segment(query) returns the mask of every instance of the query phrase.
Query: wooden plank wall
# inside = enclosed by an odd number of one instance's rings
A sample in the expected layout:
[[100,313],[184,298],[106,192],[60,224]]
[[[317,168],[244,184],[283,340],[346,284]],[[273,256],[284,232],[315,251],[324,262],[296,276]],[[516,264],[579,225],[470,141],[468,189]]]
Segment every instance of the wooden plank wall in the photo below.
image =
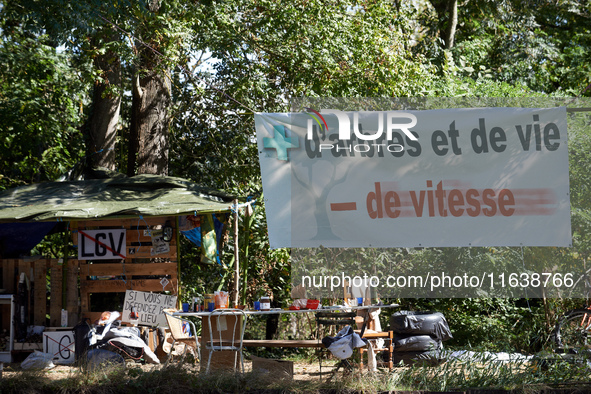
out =
[[[77,245],[77,229],[105,229],[126,228],[126,260],[79,261],[75,259],[68,259],[64,264],[62,260],[52,259],[6,259],[0,260],[2,270],[1,285],[6,294],[16,294],[21,273],[25,273],[34,286],[29,298],[30,324],[57,327],[61,326],[61,309],[68,310],[68,326],[75,326],[83,316],[95,321],[103,311],[92,311],[90,303],[91,294],[109,293],[123,293],[127,290],[162,292],[164,288],[160,282],[164,276],[170,281],[164,289],[178,295],[178,274],[176,237],[169,243],[170,253],[152,256],[152,247],[151,236],[144,230],[152,230],[163,225],[168,221],[174,228],[176,224],[175,217],[92,221],[72,223],[72,236],[74,245]],[[63,292],[66,288],[65,298]]]
[[[78,299],[77,295],[78,277],[78,260],[71,260],[67,261],[68,273],[66,288],[75,290],[69,291],[66,305],[63,305],[62,293],[63,277],[63,263],[56,259],[45,259],[41,258],[36,260],[13,259],[6,259],[0,260],[2,271],[2,286],[7,294],[17,294],[21,273],[25,273],[31,284],[32,290],[29,294],[29,300],[28,307],[30,324],[45,326],[59,326],[61,322],[61,308],[66,309],[70,312],[69,317],[69,324],[75,324],[78,319]],[[48,300],[48,290],[51,294]],[[48,323],[47,319],[48,314],[50,318]]]
[[[91,295],[103,293],[123,293],[127,290],[148,291],[156,292],[169,291],[173,294],[178,294],[178,274],[176,236],[169,243],[170,250],[167,254],[152,255],[152,241],[149,231],[159,229],[168,221],[173,228],[177,227],[175,217],[161,217],[157,218],[129,219],[96,221],[79,221],[72,233],[74,245],[78,244],[78,229],[94,230],[101,229],[126,229],[126,259],[110,260],[80,261],[79,269],[80,281],[80,307],[81,317],[87,317],[93,321],[97,319],[103,311],[91,311]],[[164,289],[160,282],[165,276],[169,282]]]

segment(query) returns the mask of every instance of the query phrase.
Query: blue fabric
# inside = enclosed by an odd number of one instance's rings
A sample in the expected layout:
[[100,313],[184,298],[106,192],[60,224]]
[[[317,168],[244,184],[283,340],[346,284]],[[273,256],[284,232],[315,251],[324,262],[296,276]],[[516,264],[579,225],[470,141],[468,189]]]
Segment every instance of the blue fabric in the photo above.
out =
[[195,227],[195,228],[185,231],[181,231],[181,232],[186,238],[200,248],[201,244],[201,231],[200,227]]
[[[218,256],[219,254],[219,248],[221,244],[221,241],[223,233],[222,232],[224,223],[219,220],[215,214],[213,215],[214,223],[214,227],[216,234],[216,239],[218,247]],[[218,257],[218,263],[219,261],[219,255]],[[224,220],[225,222],[225,217]]]
[[[220,255],[219,251],[222,239],[224,222],[219,220],[217,216],[213,214],[214,229],[216,236],[217,249],[216,252],[216,259],[217,263],[221,265]],[[198,247],[202,247],[202,227],[196,227],[190,230],[182,231],[181,232],[187,239]],[[221,214],[225,222],[227,215]]]
[[33,248],[42,241],[45,236],[56,226],[56,222],[21,223],[19,223],[4,223],[0,224],[0,256],[3,258],[18,258],[24,255],[28,255]]

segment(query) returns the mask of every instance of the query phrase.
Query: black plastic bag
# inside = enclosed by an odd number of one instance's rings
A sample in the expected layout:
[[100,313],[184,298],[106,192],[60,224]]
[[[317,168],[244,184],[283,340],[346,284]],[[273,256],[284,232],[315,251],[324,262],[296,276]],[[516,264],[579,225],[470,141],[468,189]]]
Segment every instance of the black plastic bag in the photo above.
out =
[[441,341],[447,340],[453,338],[448,324],[443,314],[439,312],[424,312],[400,311],[393,314],[390,318],[390,328],[394,333],[398,334],[429,335]]
[[396,335],[394,338],[394,348],[396,352],[419,352],[440,349],[442,346],[442,342],[435,338],[433,338],[429,335]]

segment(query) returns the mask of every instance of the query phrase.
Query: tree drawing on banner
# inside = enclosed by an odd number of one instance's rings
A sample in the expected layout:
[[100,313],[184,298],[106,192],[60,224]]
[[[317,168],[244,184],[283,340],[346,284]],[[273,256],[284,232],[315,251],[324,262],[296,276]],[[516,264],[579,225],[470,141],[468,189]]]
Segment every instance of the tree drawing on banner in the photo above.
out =
[[[292,161],[291,170],[292,182],[297,182],[302,189],[306,190],[311,197],[313,204],[313,213],[316,223],[317,231],[316,235],[310,238],[314,240],[336,240],[341,239],[333,232],[327,208],[328,206],[328,197],[334,187],[345,182],[351,167],[345,162],[338,163],[325,160],[320,161],[310,160],[300,160],[301,166],[295,167]],[[306,150],[317,150],[319,145],[329,139],[328,132],[324,127],[320,128],[315,125],[313,127],[313,140],[305,139]]]

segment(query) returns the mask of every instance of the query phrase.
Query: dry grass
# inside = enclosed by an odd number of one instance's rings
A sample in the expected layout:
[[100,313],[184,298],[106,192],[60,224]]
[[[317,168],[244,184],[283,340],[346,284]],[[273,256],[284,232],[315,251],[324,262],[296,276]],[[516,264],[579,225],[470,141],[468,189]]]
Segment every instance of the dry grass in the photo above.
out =
[[77,368],[68,366],[58,366],[48,371],[22,371],[17,363],[5,367],[3,378],[0,382],[0,393],[58,393],[62,394],[77,393],[87,394],[120,393],[141,393],[176,394],[188,392],[233,393],[258,392],[287,392],[300,393],[321,392],[327,390],[335,392],[350,392],[352,388],[357,387],[360,380],[360,373],[345,377],[340,373],[330,382],[325,382],[327,375],[323,368],[323,382],[319,377],[317,363],[294,362],[294,379],[277,379],[277,376],[271,373],[252,372],[249,361],[246,365],[247,372],[243,374],[236,374],[228,371],[214,372],[207,374],[201,372],[198,364],[185,363],[181,365],[173,364],[166,368],[161,365],[128,364],[127,368],[108,368],[93,372],[84,372]]
[[6,366],[0,384],[0,393],[10,393],[109,394],[113,393],[174,394],[201,392],[208,393],[348,393],[356,392],[377,393],[403,390],[448,391],[458,390],[467,391],[480,388],[507,390],[511,392],[536,393],[551,387],[576,388],[580,391],[589,380],[589,368],[586,363],[552,359],[549,363],[498,363],[450,362],[434,367],[419,366],[395,368],[391,373],[386,369],[373,374],[356,372],[347,376],[338,375],[330,382],[319,380],[317,363],[294,362],[294,380],[280,380],[276,375],[249,371],[251,363],[247,363],[247,373],[235,374],[231,372],[217,372],[206,374],[199,371],[199,365],[186,363],[181,366],[174,364],[166,369],[160,365],[150,365],[128,364],[127,368],[107,368],[91,373],[81,371],[75,367],[59,366],[49,371],[20,371],[18,364]]

